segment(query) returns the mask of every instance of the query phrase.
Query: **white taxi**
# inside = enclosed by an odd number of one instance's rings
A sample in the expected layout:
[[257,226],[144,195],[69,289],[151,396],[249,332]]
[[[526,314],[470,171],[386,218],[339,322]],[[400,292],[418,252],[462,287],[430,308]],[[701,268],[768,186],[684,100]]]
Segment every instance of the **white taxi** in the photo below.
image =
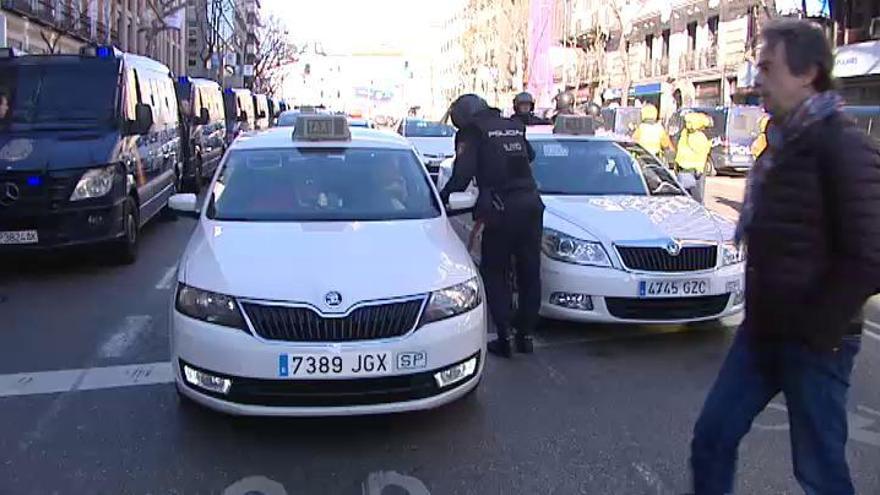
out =
[[[541,315],[550,318],[585,322],[678,323],[716,319],[742,311],[744,299],[744,256],[733,242],[734,224],[709,210],[686,194],[668,170],[643,148],[623,137],[591,135],[591,124],[575,117],[557,119],[557,128],[530,129],[527,137],[536,153],[533,169],[545,206],[542,264],[542,296]],[[460,235],[469,245],[474,257],[478,258],[479,235],[469,217],[456,217],[453,222]],[[450,159],[441,166],[440,187],[451,177],[453,163]]]
[[[387,413],[430,408],[458,399],[477,387],[484,366],[487,319],[480,277],[464,246],[452,228],[436,191],[410,145],[400,136],[364,128],[349,128],[344,115],[302,115],[294,128],[279,128],[236,139],[218,169],[202,208],[194,195],[175,195],[170,202],[172,209],[198,217],[198,224],[181,260],[171,316],[171,353],[178,390],[182,395],[208,407],[232,414],[309,416]],[[475,198],[464,193],[450,199],[450,208],[471,208]]]

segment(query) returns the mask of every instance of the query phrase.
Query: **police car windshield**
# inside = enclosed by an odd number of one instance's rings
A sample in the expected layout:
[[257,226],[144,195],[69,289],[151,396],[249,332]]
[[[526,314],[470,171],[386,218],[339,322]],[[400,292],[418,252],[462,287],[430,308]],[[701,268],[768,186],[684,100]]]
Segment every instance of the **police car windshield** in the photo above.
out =
[[115,108],[117,95],[118,65],[102,60],[84,60],[77,58],[77,63],[60,62],[56,63],[26,64],[0,63],[0,92],[8,102],[8,108],[0,118],[0,126],[6,124],[12,127],[52,127],[111,126],[115,121]]
[[646,151],[634,144],[609,141],[584,141],[543,139],[530,141],[537,155],[533,163],[534,175],[542,194],[555,195],[680,195],[684,194],[668,170]]
[[453,137],[456,131],[451,126],[437,122],[433,122],[420,120],[409,120],[406,122],[405,133],[406,137]]
[[231,221],[374,221],[435,218],[441,213],[427,177],[413,153],[408,150],[353,148],[338,149],[316,148],[292,149],[232,150],[215,185],[208,215],[211,219]]

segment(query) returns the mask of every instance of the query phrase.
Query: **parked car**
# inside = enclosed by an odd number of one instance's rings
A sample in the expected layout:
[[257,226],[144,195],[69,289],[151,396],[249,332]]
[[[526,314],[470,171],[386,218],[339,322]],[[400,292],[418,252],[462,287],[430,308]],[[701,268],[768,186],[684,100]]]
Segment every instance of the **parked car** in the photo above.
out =
[[182,191],[198,193],[203,180],[211,177],[226,148],[226,118],[221,87],[216,82],[206,79],[191,78],[184,76],[177,78],[176,91],[181,111],[181,122],[183,158],[184,164],[182,186]]
[[253,95],[250,90],[238,88],[229,88],[224,91],[224,98],[226,114],[227,130],[227,144],[231,143],[241,132],[251,131],[255,129],[255,115],[256,117]]
[[710,175],[722,172],[735,172],[740,173],[748,171],[754,165],[754,157],[751,151],[751,145],[761,133],[760,122],[765,113],[762,107],[742,105],[735,105],[728,107],[687,107],[680,110],[673,115],[668,124],[668,131],[676,145],[685,119],[684,115],[690,112],[701,112],[713,119],[713,125],[704,131],[713,142],[713,146],[707,166],[707,170]]
[[108,246],[113,259],[129,264],[137,259],[140,228],[166,207],[169,198],[179,186],[183,167],[179,115],[171,71],[165,65],[145,57],[121,52],[110,46],[86,46],[76,55],[18,55],[11,49],[0,50],[0,90],[9,104],[0,121],[0,252],[49,249],[88,244]]
[[264,94],[254,94],[253,96],[255,113],[255,121],[254,130],[264,130],[270,128],[270,110],[267,96]]
[[398,126],[397,132],[408,140],[417,151],[432,177],[436,182],[440,164],[446,159],[453,156],[455,151],[454,141],[455,137],[455,129],[451,126],[444,123],[412,118],[404,118]]

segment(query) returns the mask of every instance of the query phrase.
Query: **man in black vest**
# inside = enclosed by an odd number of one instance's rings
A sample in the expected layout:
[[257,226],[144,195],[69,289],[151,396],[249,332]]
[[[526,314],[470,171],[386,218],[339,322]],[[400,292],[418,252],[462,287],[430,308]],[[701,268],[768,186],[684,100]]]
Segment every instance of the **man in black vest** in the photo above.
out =
[[[481,252],[481,267],[490,313],[497,329],[498,338],[488,345],[489,352],[509,358],[513,352],[511,325],[516,328],[516,347],[520,352],[529,353],[533,350],[532,333],[537,323],[541,299],[540,274],[540,256],[543,228],[543,205],[529,164],[534,158],[534,151],[525,138],[525,127],[521,122],[501,117],[499,109],[491,108],[479,95],[467,94],[458,98],[449,109],[452,122],[458,129],[456,136],[456,155],[452,177],[440,193],[445,204],[451,193],[464,191],[475,177],[479,195],[474,212],[475,221],[484,225]],[[518,289],[518,314],[511,320],[512,290],[510,272],[513,258]]]

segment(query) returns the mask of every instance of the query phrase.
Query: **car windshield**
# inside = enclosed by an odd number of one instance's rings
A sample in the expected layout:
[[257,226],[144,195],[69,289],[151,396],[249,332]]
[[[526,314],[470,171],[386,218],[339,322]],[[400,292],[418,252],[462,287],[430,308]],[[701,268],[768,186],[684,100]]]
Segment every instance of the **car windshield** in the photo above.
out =
[[108,126],[115,124],[115,111],[117,98],[118,68],[116,64],[105,61],[78,60],[74,63],[0,64],[0,95],[9,102],[9,106],[0,117],[0,126],[54,128]]
[[292,127],[295,125],[297,118],[300,114],[300,112],[287,111],[281,113],[278,118],[276,126],[283,127]]
[[450,137],[454,136],[455,132],[454,128],[448,125],[437,122],[433,122],[420,120],[407,120],[405,128],[405,135],[408,137]]
[[231,152],[214,187],[209,216],[217,220],[236,221],[371,221],[434,218],[441,213],[429,181],[416,157],[408,150],[349,148],[343,149],[301,148],[293,149],[240,150]]
[[542,194],[555,195],[680,195],[684,194],[668,170],[648,152],[635,144],[610,141],[582,141],[547,139],[531,141],[536,154],[533,164],[534,175]]

